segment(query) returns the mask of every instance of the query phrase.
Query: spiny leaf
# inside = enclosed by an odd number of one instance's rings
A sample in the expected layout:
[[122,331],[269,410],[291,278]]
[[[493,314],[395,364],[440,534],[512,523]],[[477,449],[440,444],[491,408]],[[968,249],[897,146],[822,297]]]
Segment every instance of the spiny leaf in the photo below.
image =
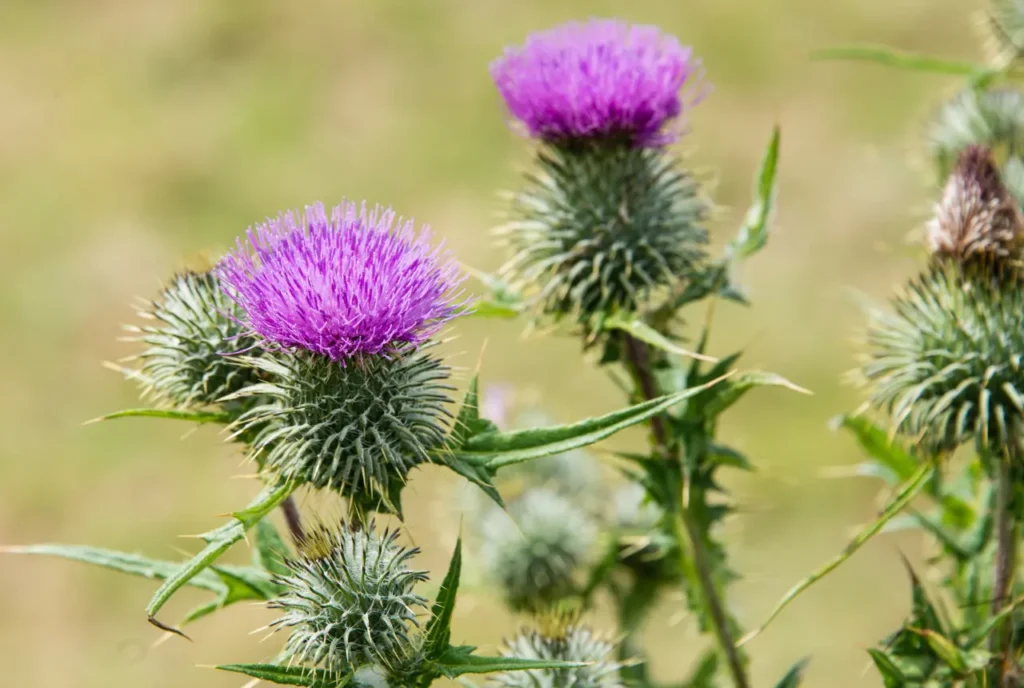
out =
[[937,656],[948,666],[958,674],[962,675],[969,672],[969,664],[963,652],[951,641],[935,631],[928,629],[922,629],[910,628],[909,630],[924,637]]
[[885,66],[924,72],[957,76],[974,76],[994,71],[983,65],[970,62],[951,60],[897,50],[882,46],[857,45],[828,48],[813,52],[811,58],[817,60],[840,60],[863,61]]
[[758,371],[749,371],[734,376],[712,396],[704,412],[705,417],[712,418],[718,416],[738,401],[748,392],[756,388],[768,386],[774,386],[783,387],[804,394],[812,394],[807,390],[795,384],[777,374]]
[[105,415],[87,422],[87,424],[127,417],[138,417],[161,418],[196,422],[200,424],[213,423],[225,424],[231,422],[232,418],[230,414],[222,412],[204,411],[195,411],[147,408],[137,408],[135,409],[126,409]]
[[874,662],[876,667],[882,675],[885,688],[905,688],[908,683],[907,679],[902,672],[890,658],[887,654],[880,650],[872,648],[867,651]]
[[520,658],[479,656],[471,654],[473,648],[459,647],[452,647],[435,661],[443,676],[453,678],[466,674],[479,674],[496,672],[530,670],[570,669],[585,666],[584,662],[572,662],[557,660],[537,660]]
[[803,658],[796,663],[783,677],[776,686],[776,688],[797,688],[802,680],[804,672],[809,662],[809,658]]
[[256,524],[252,557],[253,565],[271,574],[282,575],[288,575],[290,571],[284,562],[287,555],[288,549],[275,526],[265,517]]
[[457,542],[451,558],[448,570],[439,590],[436,601],[431,610],[431,617],[426,627],[425,649],[428,659],[438,658],[449,648],[451,623],[456,601],[456,597],[460,579],[462,560],[462,541],[460,536]]
[[935,467],[931,464],[923,464],[918,470],[889,503],[877,519],[867,526],[852,540],[847,545],[841,553],[795,585],[779,602],[762,625],[749,633],[740,640],[738,645],[745,644],[765,630],[768,626],[781,612],[787,606],[802,593],[835,569],[849,558],[907,506],[932,476]]
[[777,126],[773,130],[772,136],[758,171],[755,189],[755,201],[749,209],[739,233],[729,244],[726,250],[728,258],[734,262],[744,260],[763,248],[768,241],[771,217],[773,212],[777,186],[776,179],[780,149],[781,129]]
[[305,686],[309,688],[341,688],[349,683],[353,677],[351,673],[338,677],[324,670],[293,666],[283,666],[268,664],[230,664],[216,666],[219,670],[243,674],[260,680],[272,682],[281,685]]
[[624,332],[643,342],[668,353],[710,362],[718,362],[716,358],[685,349],[640,319],[632,315],[618,313],[605,319],[602,324],[603,328],[607,330],[616,330]]
[[277,486],[265,488],[246,509],[234,514],[236,520],[203,536],[209,544],[189,561],[182,565],[168,577],[150,601],[147,610],[151,623],[167,630],[171,630],[156,621],[155,615],[178,589],[187,584],[208,567],[233,544],[243,538],[247,530],[264,516],[275,508],[294,491],[296,485],[292,483],[285,483]]
[[654,399],[598,417],[568,425],[503,432],[495,431],[483,433],[469,438],[462,447],[453,448],[454,457],[493,471],[505,466],[561,453],[593,444],[665,411],[689,398],[698,394],[721,381],[724,376],[704,385]]

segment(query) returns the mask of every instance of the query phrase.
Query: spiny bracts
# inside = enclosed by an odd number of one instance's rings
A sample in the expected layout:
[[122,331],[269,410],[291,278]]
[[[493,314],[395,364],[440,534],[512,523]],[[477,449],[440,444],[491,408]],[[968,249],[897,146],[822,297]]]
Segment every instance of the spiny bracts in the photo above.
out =
[[541,660],[556,660],[585,663],[585,666],[574,668],[520,671],[496,674],[488,684],[495,687],[520,688],[619,688],[625,685],[620,673],[623,664],[615,658],[616,644],[596,634],[585,626],[573,625],[556,632],[525,629],[513,639],[506,642],[504,656]]

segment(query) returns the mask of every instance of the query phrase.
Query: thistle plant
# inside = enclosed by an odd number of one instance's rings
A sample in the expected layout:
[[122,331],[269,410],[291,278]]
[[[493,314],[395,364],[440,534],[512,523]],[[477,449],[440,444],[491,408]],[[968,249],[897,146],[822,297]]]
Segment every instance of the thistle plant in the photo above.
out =
[[[84,545],[34,545],[7,550],[64,557],[163,581],[145,610],[151,624],[183,636],[182,627],[245,599],[269,604],[284,648],[267,664],[224,664],[219,668],[277,684],[330,688],[353,684],[419,688],[470,674],[493,674],[491,686],[654,687],[640,637],[650,613],[670,594],[683,593],[698,628],[715,642],[684,686],[752,686],[727,585],[736,578],[717,528],[733,511],[721,482],[720,468],[752,470],[752,462],[718,437],[718,419],[748,392],[764,385],[803,391],[776,374],[735,370],[740,354],[712,355],[710,314],[702,321],[687,310],[714,300],[748,303],[736,277],[740,265],[768,243],[780,146],[779,130],[774,131],[756,178],[754,203],[720,256],[709,251],[710,194],[675,149],[689,112],[707,93],[700,61],[676,39],[653,27],[591,19],[538,32],[491,63],[491,74],[514,127],[534,143],[535,165],[509,199],[508,220],[497,232],[510,255],[496,277],[480,272],[485,294],[469,298],[456,260],[428,231],[382,207],[344,202],[329,212],[318,203],[253,224],[209,272],[179,274],[147,310],[152,323],[138,328],[140,366],[125,373],[144,382],[144,397],[156,406],[113,413],[103,418],[152,417],[218,425],[252,466],[262,488],[252,502],[200,537],[206,545],[185,561],[164,561]],[[481,401],[479,373],[457,378],[442,345],[460,317],[518,316],[580,341],[625,392],[623,408],[560,426],[536,415],[506,430],[500,409]],[[465,527],[475,541],[470,556],[495,593],[525,618],[524,627],[495,657],[451,640],[464,556],[460,538],[431,605],[421,591],[427,579],[399,530],[379,530],[376,515],[403,517],[402,495],[423,464],[441,465],[474,486]],[[611,459],[619,479],[609,480],[588,448],[634,425],[647,428],[646,442]],[[343,498],[345,523],[325,528],[316,514],[301,515],[292,496],[299,490],[323,491]],[[186,585],[214,594],[174,626],[157,618],[165,603]],[[977,189],[977,213],[1017,221],[988,175]],[[253,549],[249,566],[225,565],[218,558],[242,539]],[[589,614],[610,599],[617,627],[593,628]],[[279,505],[288,519],[290,543],[280,536],[269,518]],[[800,662],[776,686],[794,688],[801,680]],[[990,315],[994,328],[1014,305],[1009,299]],[[985,369],[983,387],[1006,381]],[[998,244],[1015,251],[1016,233]],[[1014,398],[1000,386],[1002,409]],[[966,238],[955,246],[983,246]]]

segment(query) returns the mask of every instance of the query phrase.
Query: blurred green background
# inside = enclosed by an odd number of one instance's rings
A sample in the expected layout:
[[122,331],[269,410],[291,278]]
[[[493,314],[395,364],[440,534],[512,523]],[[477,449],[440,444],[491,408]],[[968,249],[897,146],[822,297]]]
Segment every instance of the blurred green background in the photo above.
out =
[[[215,256],[246,226],[284,208],[347,197],[384,202],[435,227],[467,264],[494,270],[503,259],[487,232],[501,206],[495,190],[514,186],[529,147],[508,130],[486,66],[505,46],[555,22],[598,14],[657,24],[696,47],[717,90],[693,114],[684,144],[693,165],[707,172],[723,210],[714,228],[719,241],[732,235],[749,199],[752,175],[775,121],[784,129],[777,231],[767,249],[743,269],[755,307],[720,306],[712,352],[746,348],[745,366],[772,369],[815,391],[813,398],[770,389],[750,395],[731,416],[724,432],[758,465],[758,473],[731,480],[740,513],[725,529],[737,569],[745,575],[730,600],[743,624],[754,626],[794,581],[840,549],[853,527],[869,519],[879,505],[879,487],[869,481],[826,479],[821,470],[859,460],[851,440],[827,429],[828,418],[859,403],[841,376],[854,362],[860,317],[849,289],[881,297],[915,267],[907,236],[928,210],[925,176],[913,164],[927,110],[955,86],[951,81],[857,65],[808,62],[810,49],[848,42],[885,43],[962,58],[977,54],[972,18],[980,0],[720,0],[704,2],[384,1],[4,0],[0,8],[0,373],[6,394],[0,395],[0,543],[81,542],[169,557],[196,544],[177,536],[207,530],[256,491],[249,470],[214,431],[140,419],[82,427],[88,418],[137,403],[133,387],[99,364],[131,353],[131,345],[115,341],[135,296],[151,296],[172,271],[204,250]],[[237,686],[245,682],[196,665],[270,659],[279,640],[249,633],[273,618],[260,608],[238,606],[192,628],[195,643],[159,639],[142,611],[156,584],[55,560],[0,557],[0,652],[4,686],[122,687]],[[812,656],[806,686],[879,686],[863,650],[900,622],[908,603],[899,551],[920,558],[920,541],[885,535],[792,606],[769,631],[750,645],[756,686],[770,686],[797,657]],[[486,340],[482,376],[530,390],[560,421],[610,409],[620,401],[612,386],[579,356],[575,341],[521,336],[519,323],[467,322],[457,325],[456,364],[470,370]],[[455,483],[442,471],[426,469],[410,485],[408,529],[433,571],[444,566],[456,534]],[[704,644],[671,600],[649,627],[656,676],[678,679]],[[456,639],[492,647],[516,625],[483,591],[467,589],[456,620]],[[172,620],[198,599],[186,592],[164,614]]]

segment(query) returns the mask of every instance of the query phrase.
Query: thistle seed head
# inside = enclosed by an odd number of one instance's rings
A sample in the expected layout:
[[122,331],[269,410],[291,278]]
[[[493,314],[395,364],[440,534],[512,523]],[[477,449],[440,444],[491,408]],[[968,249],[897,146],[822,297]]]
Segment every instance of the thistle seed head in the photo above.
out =
[[254,456],[263,469],[286,479],[334,490],[351,499],[358,511],[400,511],[399,494],[412,467],[431,460],[431,452],[443,444],[451,423],[449,369],[430,353],[430,345],[415,346],[408,344],[395,348],[386,355],[367,355],[351,358],[345,367],[325,356],[306,352],[270,352],[256,363],[268,372],[273,382],[252,389],[265,401],[244,414],[236,423],[237,432],[252,432]]
[[222,398],[258,381],[258,372],[228,354],[242,350],[253,352],[257,340],[245,333],[245,327],[238,322],[242,311],[222,292],[219,280],[214,273],[186,270],[175,275],[163,289],[157,299],[146,303],[139,314],[147,323],[128,328],[134,339],[147,346],[136,358],[140,363],[137,378],[142,382],[144,396],[179,408],[196,408],[217,405]]
[[585,662],[586,666],[569,669],[532,670],[501,673],[492,677],[488,685],[510,688],[619,688],[626,685],[619,673],[624,664],[615,659],[616,644],[596,634],[589,628],[579,625],[573,625],[558,632],[554,629],[543,631],[525,629],[513,639],[507,642],[503,652],[503,656],[540,660],[558,660],[574,662]]
[[904,293],[894,299],[891,310],[874,312],[868,334],[869,354],[862,371],[870,388],[871,405],[891,416],[891,427],[930,451],[951,450],[973,438],[980,446],[1004,446],[1010,437],[1019,435],[1024,408],[1024,326],[1024,292],[1016,284],[1002,288],[988,280],[967,280],[959,269],[949,266],[937,266],[911,283]]
[[991,268],[1018,261],[1024,224],[1019,204],[1005,188],[989,150],[983,146],[971,145],[961,153],[936,207],[935,215],[928,226],[928,245],[933,255],[940,259],[951,259],[959,264],[980,263]]
[[509,606],[516,610],[541,611],[575,593],[581,568],[590,558],[597,534],[594,524],[580,509],[565,497],[547,489],[531,489],[509,505],[508,514],[495,508],[486,514],[481,525],[482,547],[480,556],[486,576],[499,585]]
[[282,610],[282,616],[272,623],[273,628],[290,633],[285,648],[292,661],[327,670],[340,676],[351,670],[378,667],[389,677],[409,675],[422,658],[417,615],[427,609],[427,600],[412,591],[416,584],[427,579],[426,572],[409,568],[411,560],[419,551],[398,546],[396,532],[388,531],[378,534],[371,523],[367,528],[314,528],[308,533],[297,557],[286,561],[290,573],[274,579],[284,592],[269,603],[269,608]]
[[706,255],[707,234],[703,226],[711,208],[691,175],[677,167],[670,154],[655,149],[585,144],[546,147],[539,152],[537,172],[526,177],[526,186],[514,196],[509,222],[496,230],[515,253],[502,269],[503,276],[534,303],[536,311],[559,319],[568,315],[583,323],[597,314],[637,309],[653,292],[691,277],[703,265]]

